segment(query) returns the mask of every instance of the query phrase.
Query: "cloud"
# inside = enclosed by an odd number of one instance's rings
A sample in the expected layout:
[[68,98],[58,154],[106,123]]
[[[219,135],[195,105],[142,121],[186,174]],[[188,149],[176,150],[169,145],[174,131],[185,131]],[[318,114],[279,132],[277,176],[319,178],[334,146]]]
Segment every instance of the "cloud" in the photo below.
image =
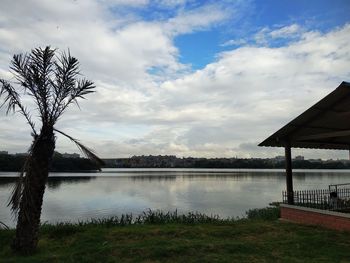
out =
[[[58,2],[33,0],[23,1],[19,4],[12,1],[5,1],[0,12],[0,41],[1,45],[0,56],[1,64],[0,68],[1,78],[11,78],[7,66],[12,54],[27,51],[34,47],[50,44],[63,50],[69,47],[72,54],[80,60],[82,72],[89,78],[93,79],[99,87],[94,102],[81,102],[82,109],[86,107],[92,110],[84,114],[75,109],[71,109],[66,117],[67,121],[60,123],[61,127],[69,127],[74,120],[80,120],[75,124],[83,127],[91,120],[106,123],[124,121],[129,123],[138,122],[145,122],[155,119],[163,123],[162,116],[154,117],[157,109],[148,106],[154,103],[150,95],[157,90],[157,83],[166,75],[166,79],[188,68],[177,61],[178,51],[173,42],[174,35],[191,32],[210,27],[210,24],[220,20],[220,11],[217,7],[211,15],[204,14],[209,9],[206,5],[186,11],[182,9],[177,15],[163,21],[146,21],[139,19],[137,14],[132,13],[122,18],[118,16],[118,9],[110,9],[117,6],[123,7],[127,6],[138,7],[148,5],[148,1],[71,1],[65,0]],[[19,135],[17,141],[27,141],[29,136],[23,137]],[[158,74],[148,73],[154,69],[158,69]],[[22,119],[16,117],[13,123],[18,123]],[[9,143],[4,140],[2,145],[6,148]],[[3,110],[1,110],[1,120],[5,119]]]
[[[301,40],[282,47],[274,48],[249,46],[222,53],[216,62],[208,65],[202,70],[160,83],[157,89],[146,95],[140,95],[140,101],[135,95],[135,102],[129,105],[134,111],[120,110],[121,115],[117,122],[127,125],[138,123],[150,128],[134,136],[132,145],[129,138],[122,139],[116,148],[123,154],[129,150],[134,153],[175,154],[182,156],[239,156],[243,157],[258,156],[262,157],[277,154],[282,154],[283,150],[270,148],[258,148],[257,144],[276,130],[334,89],[343,80],[349,79],[349,73],[346,66],[350,60],[349,48],[346,44],[349,40],[350,26],[348,25],[340,29],[324,34],[313,32],[306,32]],[[107,109],[113,113],[117,112],[118,104],[114,109],[103,107],[98,111],[98,115],[108,116]],[[301,151],[307,156],[312,156],[313,151]],[[110,114],[111,122],[116,115]]]
[[[300,40],[281,47],[263,47],[249,46],[222,53],[216,62],[208,65],[203,69],[174,80],[163,82],[159,91],[153,99],[162,105],[158,110],[157,117],[164,121],[164,125],[170,131],[173,127],[183,127],[181,136],[172,138],[177,144],[186,145],[188,154],[193,152],[207,156],[255,156],[263,156],[282,151],[274,149],[261,149],[256,146],[258,142],[262,140],[338,86],[341,81],[349,79],[350,76],[346,66],[350,60],[348,44],[349,40],[350,26],[346,25],[342,28],[324,34],[313,32],[305,32]],[[255,144],[255,148],[249,148],[239,147],[242,143]],[[306,155],[312,156],[311,151],[305,151]],[[211,145],[203,151],[204,145]],[[149,122],[156,122],[155,118]],[[187,155],[185,151],[180,155]]]
[[301,27],[297,24],[291,24],[293,25],[286,26],[269,32],[269,35],[273,38],[280,38],[293,37],[297,35],[300,35],[301,31]]
[[173,8],[179,6],[183,6],[185,5],[187,1],[185,0],[156,0],[156,4],[161,6],[164,7],[169,8]]
[[[265,27],[261,29],[254,35],[253,40],[257,45],[271,46],[277,43],[277,44],[281,45],[279,41],[284,40],[288,42],[293,41],[299,40],[300,38],[306,30],[299,25],[297,24],[291,24],[291,25],[280,27],[276,29],[272,29],[268,27]],[[282,41],[282,45],[283,45],[287,43],[283,42]]]
[[229,46],[239,46],[243,45],[247,43],[247,40],[243,39],[233,39],[229,40],[225,42],[222,44],[220,45],[224,47]]
[[276,43],[276,41],[285,40],[289,41],[294,40],[298,40],[306,30],[298,24],[290,24],[292,25],[274,27],[276,29],[272,29],[266,26],[262,28],[257,32],[251,36],[244,38],[230,39],[221,44],[222,47],[233,46],[242,46],[252,44],[259,45],[270,46]]
[[[190,67],[179,62],[180,50],[173,44],[176,36],[210,29],[226,22],[235,12],[229,12],[221,5],[210,4],[188,8],[186,3],[167,2],[177,8],[175,14],[158,20],[144,19],[135,9],[149,8],[151,4],[147,1],[68,1],[52,2],[33,0],[18,4],[7,0],[0,12],[0,77],[10,78],[7,66],[12,54],[29,50],[34,47],[48,43],[63,50],[69,47],[72,54],[80,60],[82,73],[96,83],[97,92],[80,103],[81,110],[71,107],[56,126],[95,149],[103,157],[120,157],[138,154],[175,154],[181,156],[240,156],[267,156],[281,153],[280,149],[259,148],[255,145],[338,86],[342,80],[349,80],[350,76],[348,69],[350,58],[350,24],[325,33],[304,30],[296,24],[272,29],[266,28],[254,44],[246,44],[218,54],[216,60],[200,70],[192,71]],[[25,151],[31,142],[30,133],[21,116],[6,116],[1,108],[0,113],[0,149],[14,152]],[[58,138],[57,144],[58,150],[69,152],[77,150],[66,139]],[[269,45],[269,40],[285,38],[293,40],[284,42],[278,46]]]
[[109,6],[120,6],[137,7],[143,7],[149,4],[149,1],[147,0],[101,0],[97,1],[101,4],[103,4]]
[[194,9],[190,11],[180,12],[178,16],[173,18],[169,19],[165,25],[165,31],[169,32],[170,34],[175,35],[181,34],[190,33],[197,30],[203,30],[216,23],[221,22],[229,17],[229,13],[221,8],[221,6],[215,5],[205,5],[201,7]]

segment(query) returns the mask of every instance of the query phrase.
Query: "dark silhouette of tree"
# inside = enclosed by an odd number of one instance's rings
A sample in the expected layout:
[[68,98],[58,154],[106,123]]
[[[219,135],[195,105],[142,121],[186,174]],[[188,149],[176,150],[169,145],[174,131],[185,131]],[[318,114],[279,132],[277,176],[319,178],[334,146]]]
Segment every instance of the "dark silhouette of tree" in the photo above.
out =
[[[56,129],[55,124],[70,105],[74,103],[79,106],[77,100],[82,99],[88,94],[94,92],[95,87],[91,81],[79,78],[79,61],[68,53],[56,54],[56,49],[47,47],[33,49],[31,53],[14,55],[10,67],[16,81],[13,86],[9,81],[0,78],[0,95],[5,99],[0,107],[6,107],[6,113],[15,112],[22,114],[31,128],[33,140],[16,185],[13,190],[9,204],[17,217],[16,235],[12,245],[13,249],[22,253],[28,254],[34,251],[37,245],[41,211],[46,182],[55,147],[55,132],[67,137],[74,142],[87,157],[98,163],[103,163],[91,150],[72,137],[63,132]],[[24,96],[30,96],[36,107],[30,110],[22,103]],[[32,111],[36,111],[37,121],[33,121],[31,115]],[[35,129],[39,123],[40,130]]]

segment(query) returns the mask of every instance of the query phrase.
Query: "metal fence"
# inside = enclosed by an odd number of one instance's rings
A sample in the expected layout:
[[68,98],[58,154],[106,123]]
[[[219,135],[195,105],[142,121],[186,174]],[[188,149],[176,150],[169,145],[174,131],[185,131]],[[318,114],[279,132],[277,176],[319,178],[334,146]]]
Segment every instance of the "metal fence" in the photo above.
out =
[[[330,185],[328,189],[306,190],[302,190],[294,191],[294,205],[302,206],[321,209],[337,211],[348,212],[350,211],[350,184],[342,184],[340,185]],[[283,190],[282,195],[283,199],[283,203],[287,203],[287,192]]]

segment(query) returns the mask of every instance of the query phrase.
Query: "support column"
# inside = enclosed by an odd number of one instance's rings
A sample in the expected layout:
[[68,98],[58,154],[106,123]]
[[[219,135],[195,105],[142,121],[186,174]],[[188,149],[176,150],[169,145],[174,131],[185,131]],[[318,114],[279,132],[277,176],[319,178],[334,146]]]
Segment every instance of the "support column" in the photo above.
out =
[[288,204],[294,204],[293,182],[292,167],[291,147],[290,141],[287,141],[285,145],[285,156],[286,172],[286,176],[287,198]]

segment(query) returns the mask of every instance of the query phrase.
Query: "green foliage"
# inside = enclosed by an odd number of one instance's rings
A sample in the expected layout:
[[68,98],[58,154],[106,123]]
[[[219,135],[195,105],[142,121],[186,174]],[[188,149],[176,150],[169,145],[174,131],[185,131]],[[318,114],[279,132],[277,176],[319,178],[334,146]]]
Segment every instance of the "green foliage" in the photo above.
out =
[[[76,171],[87,171],[98,170],[99,166],[94,162],[86,158],[65,158],[59,154],[55,154],[50,168],[50,171],[60,172],[65,171],[73,172]],[[20,155],[0,154],[0,171],[19,172],[22,168],[26,159],[26,155]]]
[[168,212],[166,213],[159,210],[154,211],[149,209],[148,211],[144,212],[139,216],[137,217],[135,222],[145,224],[156,224],[177,223],[188,224],[209,223],[230,222],[230,219],[222,219],[217,215],[211,215],[209,216],[201,213],[195,212],[189,212],[186,214],[178,214],[177,211],[173,212]]
[[211,215],[209,216],[202,213],[194,212],[189,212],[185,214],[180,214],[176,211],[170,212],[164,212],[160,210],[152,210],[150,209],[136,216],[132,214],[124,214],[119,217],[117,216],[106,218],[93,219],[82,221],[75,223],[68,222],[60,223],[56,225],[43,225],[43,228],[49,228],[57,226],[58,232],[61,228],[63,232],[71,227],[86,226],[104,226],[108,227],[117,226],[142,225],[165,224],[187,224],[228,223],[232,223],[237,220],[233,218],[222,219],[217,215]]
[[271,207],[261,208],[251,209],[246,212],[247,217],[248,219],[259,220],[277,220],[280,216],[280,211],[279,207],[275,206],[276,207]]
[[0,171],[15,171],[19,172],[22,168],[24,164],[26,157],[27,156],[18,156],[6,154],[0,154]]
[[100,169],[99,165],[95,162],[91,161],[90,159],[84,158],[65,158],[58,154],[55,154],[53,158],[53,159],[50,171],[55,171],[87,171],[98,170]]
[[[187,157],[179,158],[173,155],[155,156],[151,155],[147,156],[135,156],[128,158],[108,159],[104,167],[127,168],[231,168],[233,169],[238,168],[261,169],[285,169],[285,161],[283,160],[252,158],[201,158]],[[350,169],[350,163],[345,163],[337,160],[325,162],[321,160],[317,161],[303,160],[293,160],[293,168],[302,169]]]
[[42,225],[41,230],[42,232],[47,233],[50,238],[54,238],[58,239],[63,238],[74,235],[75,234],[82,231],[82,228],[77,227],[77,225],[75,225],[67,223],[57,223],[59,224],[51,225],[47,225],[49,224]]

